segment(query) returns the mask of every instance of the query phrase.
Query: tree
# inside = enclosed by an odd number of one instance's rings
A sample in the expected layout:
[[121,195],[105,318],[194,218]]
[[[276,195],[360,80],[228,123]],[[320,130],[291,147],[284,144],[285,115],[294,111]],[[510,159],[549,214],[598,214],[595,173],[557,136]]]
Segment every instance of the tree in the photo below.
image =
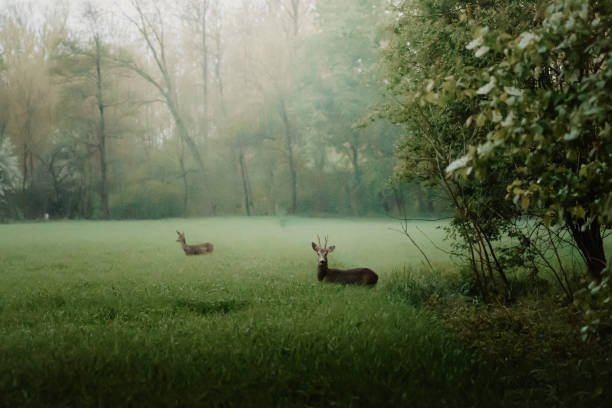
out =
[[[136,18],[127,17],[136,28],[144,41],[146,48],[153,60],[157,71],[161,78],[157,79],[145,68],[126,53],[115,60],[122,66],[130,69],[155,88],[159,93],[172,116],[179,136],[186,144],[204,180],[206,173],[204,162],[197,144],[188,127],[184,112],[181,108],[173,70],[168,60],[167,42],[165,35],[163,13],[156,3],[152,13],[147,13],[138,0],[133,0],[132,4],[137,14]],[[211,206],[210,210],[214,212],[214,206]],[[208,189],[208,185],[205,181],[204,186]],[[209,200],[211,199],[209,191]]]
[[[301,56],[300,93],[297,97],[305,112],[302,116],[308,117],[315,131],[311,141],[317,150],[323,144],[342,155],[344,168],[350,173],[350,179],[347,183],[347,195],[346,200],[354,215],[360,215],[370,203],[363,197],[371,193],[365,184],[371,174],[382,167],[388,176],[392,159],[392,149],[385,149],[395,143],[395,136],[387,120],[374,124],[365,120],[381,91],[382,79],[378,65],[378,55],[381,36],[377,25],[384,12],[384,2],[334,0],[317,4],[315,22],[317,30],[306,42],[306,49]],[[384,176],[376,179],[379,188],[377,193],[385,187]],[[372,162],[375,166],[365,169]],[[313,64],[317,70],[310,69]]]
[[[296,214],[298,206],[298,185],[296,149],[295,144],[299,138],[298,129],[291,117],[292,111],[288,105],[293,99],[296,91],[295,84],[295,79],[293,75],[297,52],[299,47],[300,29],[304,27],[308,19],[308,13],[310,4],[310,0],[286,0],[278,1],[266,0],[268,13],[272,27],[276,25],[282,27],[285,34],[285,42],[278,38],[268,37],[268,41],[274,42],[277,54],[276,58],[269,58],[264,62],[268,64],[265,68],[274,97],[273,103],[277,106],[277,111],[282,124],[284,139],[284,148],[289,172],[290,188],[290,201],[289,214]],[[273,31],[271,35],[277,35]]]
[[485,27],[480,29],[468,47],[479,57],[494,53],[499,58],[476,69],[473,75],[464,77],[462,92],[477,102],[478,108],[468,121],[476,129],[489,128],[485,139],[471,145],[466,154],[446,168],[450,174],[474,174],[478,178],[486,177],[491,163],[501,156],[514,163],[513,179],[507,185],[508,197],[522,210],[541,219],[548,225],[557,225],[568,229],[584,259],[590,276],[599,283],[606,264],[603,237],[604,230],[612,224],[612,85],[612,44],[609,40],[612,28],[612,3],[605,1],[552,0],[542,13],[541,25],[514,35]]
[[83,207],[83,190],[87,181],[84,177],[83,166],[87,159],[83,152],[85,150],[80,137],[71,131],[65,132],[58,129],[48,137],[49,145],[45,147],[44,151],[37,155],[37,159],[46,171],[45,176],[41,178],[41,186],[47,194],[45,207],[48,214],[54,217],[63,217],[80,216],[78,207]]
[[510,161],[500,159],[493,162],[491,170],[483,180],[446,178],[445,168],[471,144],[484,139],[487,129],[481,127],[472,132],[463,126],[476,107],[477,102],[457,96],[457,80],[484,62],[476,58],[464,47],[472,40],[470,21],[474,20],[484,25],[502,28],[510,32],[532,25],[533,2],[498,1],[492,2],[449,0],[417,0],[400,2],[392,12],[392,21],[387,28],[388,36],[382,52],[382,59],[388,86],[385,101],[378,109],[380,114],[403,127],[405,133],[398,145],[396,175],[444,191],[455,211],[449,232],[461,239],[458,253],[465,254],[480,292],[488,300],[499,294],[508,300],[511,295],[505,266],[499,255],[502,235],[515,228],[513,221],[518,214],[515,208],[504,199],[506,185],[513,175]]
[[90,27],[94,29],[92,37],[93,45],[92,53],[86,54],[92,61],[94,67],[95,65],[95,92],[96,100],[99,116],[97,134],[98,145],[100,164],[100,194],[102,206],[103,217],[107,219],[110,217],[108,194],[107,147],[107,134],[105,118],[105,109],[106,105],[103,90],[103,59],[107,59],[106,52],[103,45],[100,32],[101,18],[99,11],[89,4],[86,11],[85,16],[88,21]]
[[48,60],[47,55],[49,43],[45,43],[49,38],[30,25],[25,17],[29,11],[25,8],[13,6],[0,16],[1,20],[0,40],[5,68],[3,74],[8,103],[6,107],[10,114],[9,119],[5,124],[5,131],[12,139],[17,148],[22,174],[22,193],[26,192],[35,179],[36,155],[44,144],[44,139],[52,127],[52,118],[55,95],[47,74]]
[[200,71],[202,86],[201,103],[197,105],[201,106],[200,131],[205,146],[208,138],[209,124],[209,55],[210,54],[208,45],[210,28],[210,18],[211,10],[213,5],[211,0],[188,0],[185,6],[185,12],[182,19],[186,21],[195,34],[198,39],[198,44],[194,47],[199,61]]
[[65,28],[65,10],[60,7],[52,13],[46,10],[38,24],[33,24],[29,17],[32,12],[31,5],[15,4],[7,6],[0,14],[0,47],[2,55],[2,71],[0,75],[1,86],[0,97],[6,97],[1,104],[8,114],[1,125],[3,134],[9,137],[15,146],[22,174],[20,190],[16,197],[21,210],[26,217],[39,217],[46,209],[41,188],[38,184],[46,169],[38,164],[37,157],[44,151],[48,136],[56,126],[55,108],[57,101],[57,89],[52,82],[48,71],[51,54],[58,38],[63,35]]
[[[110,62],[111,48],[104,40],[107,21],[102,11],[96,8],[90,3],[86,3],[82,17],[88,22],[86,31],[68,34],[59,41],[57,50],[53,56],[53,65],[51,72],[61,81],[63,98],[59,111],[64,133],[70,133],[70,127],[79,127],[82,137],[80,142],[85,144],[98,155],[98,167],[97,190],[99,194],[101,207],[101,216],[106,219],[110,218],[109,197],[109,161],[108,157],[109,143],[113,130],[117,131],[119,120],[116,116],[111,118],[115,125],[109,129],[107,122],[109,114],[107,108],[120,104],[117,100],[117,95],[111,95],[116,78],[117,70]],[[53,157],[62,150],[62,146],[55,146],[48,159],[47,168],[52,169]]]
[[7,194],[19,185],[21,177],[17,162],[17,158],[13,152],[13,146],[8,138],[5,138],[0,141],[0,204],[4,203]]

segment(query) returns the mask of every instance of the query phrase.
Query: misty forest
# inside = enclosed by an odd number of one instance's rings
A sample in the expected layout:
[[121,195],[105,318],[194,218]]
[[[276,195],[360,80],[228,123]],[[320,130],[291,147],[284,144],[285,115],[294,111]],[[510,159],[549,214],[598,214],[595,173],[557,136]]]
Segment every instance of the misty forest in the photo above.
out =
[[0,0],[0,406],[219,406],[604,407],[612,396],[612,287],[610,265],[612,214],[612,0]]

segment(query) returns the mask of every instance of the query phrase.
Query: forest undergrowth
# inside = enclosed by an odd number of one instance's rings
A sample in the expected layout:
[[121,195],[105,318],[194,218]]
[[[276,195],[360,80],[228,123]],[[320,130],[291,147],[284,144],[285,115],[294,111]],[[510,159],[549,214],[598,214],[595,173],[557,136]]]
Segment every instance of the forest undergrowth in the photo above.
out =
[[469,295],[470,289],[469,274],[434,272],[424,269],[418,272],[405,269],[395,275],[390,285],[391,292],[403,301],[425,308],[442,321],[471,355],[475,370],[497,380],[499,401],[479,401],[485,406],[567,406],[604,407],[609,402],[612,373],[612,332],[608,329],[600,330],[598,335],[583,340],[583,328],[588,320],[583,310],[567,300],[562,291],[554,286],[554,282],[541,279],[535,285],[530,277],[516,278],[513,283],[516,289],[514,300],[508,304],[483,302],[478,297]]

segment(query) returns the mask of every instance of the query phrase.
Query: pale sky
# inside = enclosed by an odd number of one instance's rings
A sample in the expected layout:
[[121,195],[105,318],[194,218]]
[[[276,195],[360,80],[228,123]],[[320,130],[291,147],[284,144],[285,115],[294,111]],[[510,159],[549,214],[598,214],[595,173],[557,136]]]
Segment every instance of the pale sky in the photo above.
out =
[[34,21],[38,20],[45,11],[54,8],[59,7],[63,4],[68,6],[69,12],[69,25],[77,28],[81,20],[80,16],[83,12],[85,3],[89,2],[100,7],[100,8],[109,10],[117,8],[117,4],[123,4],[128,5],[128,1],[124,0],[0,0],[0,12],[4,11],[7,7],[16,5],[25,9],[30,9],[33,13],[32,18]]
[[[129,0],[0,0],[0,14],[8,7],[17,5],[18,7],[33,12],[28,22],[35,25],[42,23],[44,14],[57,8],[62,7],[67,7],[69,12],[68,22],[68,27],[76,32],[85,31],[89,31],[83,16],[86,4],[91,3],[99,9],[108,12],[104,18],[113,21],[111,31],[118,29],[125,33],[130,31],[134,27],[124,18],[124,14],[131,15],[133,11]],[[113,35],[106,30],[101,29],[101,35]],[[162,3],[167,2],[175,5],[176,1],[162,0]],[[232,0],[221,0],[224,1],[234,1]]]
[[[68,23],[69,27],[77,30],[82,27],[84,6],[87,3],[91,3],[101,9],[109,12],[114,17],[110,17],[116,22],[116,19],[122,18],[122,14],[132,14],[132,7],[129,0],[0,0],[0,14],[9,6],[17,5],[26,9],[30,8],[33,14],[30,22],[42,21],[41,17],[45,10],[61,7],[62,4],[68,7],[69,11],[69,19]],[[237,5],[244,0],[220,0],[220,4],[226,7],[232,7]],[[157,0],[163,4],[173,5],[177,4],[177,0]],[[256,2],[259,0],[250,0]]]

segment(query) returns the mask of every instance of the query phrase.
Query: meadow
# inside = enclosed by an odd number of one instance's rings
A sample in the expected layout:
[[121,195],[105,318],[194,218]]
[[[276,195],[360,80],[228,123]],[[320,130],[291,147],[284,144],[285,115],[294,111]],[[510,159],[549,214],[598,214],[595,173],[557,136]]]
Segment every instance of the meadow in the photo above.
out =
[[[226,218],[222,219],[104,222],[60,222],[0,225],[0,387],[3,406],[52,405],[68,406],[125,405],[354,405],[408,402],[423,406],[461,392],[461,373],[470,368],[469,360],[437,320],[394,297],[386,288],[395,267],[419,263],[404,237],[390,229],[394,222],[380,221]],[[316,279],[316,256],[309,244],[318,234],[328,234],[337,248],[330,260],[331,266],[368,265],[380,274],[380,284],[374,289],[320,284]],[[188,242],[212,241],[216,250],[208,256],[186,257],[176,241],[176,230],[185,231]]]
[[[458,339],[439,318],[411,298],[419,293],[405,282],[427,273],[406,237],[390,229],[398,227],[393,220],[332,220],[297,218],[218,218],[147,221],[96,222],[76,221],[0,225],[0,406],[7,406],[489,406],[502,391],[501,384]],[[309,244],[319,235],[327,235],[336,249],[329,259],[331,267],[369,266],[381,276],[374,289],[319,283],[316,278],[316,255]],[[176,230],[185,231],[188,243],[213,242],[216,250],[210,255],[186,257],[176,240]],[[444,246],[439,222],[420,225],[432,239]],[[449,270],[449,260],[443,256],[431,256],[435,268]],[[429,254],[436,252],[424,242],[423,247]]]

